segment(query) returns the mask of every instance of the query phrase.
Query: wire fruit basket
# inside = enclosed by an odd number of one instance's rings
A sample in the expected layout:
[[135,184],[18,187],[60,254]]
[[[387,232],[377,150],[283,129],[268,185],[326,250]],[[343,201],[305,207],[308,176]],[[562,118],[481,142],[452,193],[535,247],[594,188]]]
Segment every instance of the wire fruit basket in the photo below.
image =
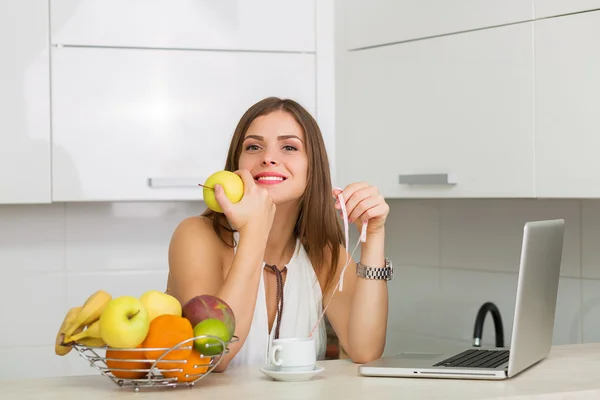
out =
[[[141,388],[174,387],[193,387],[195,383],[209,374],[218,366],[222,359],[223,355],[229,352],[228,345],[239,340],[235,335],[230,341],[226,342],[215,336],[203,335],[187,339],[169,348],[135,348],[119,349],[115,348],[86,346],[74,343],[73,347],[78,353],[83,358],[93,367],[120,387],[132,387],[135,392],[139,392]],[[198,339],[204,339],[206,348],[215,347],[208,356],[201,356],[202,364],[197,364],[192,367],[198,369],[197,373],[184,373],[185,380],[180,381],[176,374],[183,374],[183,367],[190,361],[186,359],[174,359],[167,357],[171,352],[190,349],[194,352],[194,342]],[[106,355],[108,350],[114,353],[119,352],[128,352],[128,356],[139,352],[139,357],[131,358],[111,358]],[[146,359],[143,353],[147,351],[163,351],[159,358],[153,359]],[[120,366],[133,365],[131,368],[118,368],[107,364],[116,361]],[[137,378],[123,378],[116,375],[130,374],[141,375]],[[133,368],[139,365],[143,362],[147,368]]]

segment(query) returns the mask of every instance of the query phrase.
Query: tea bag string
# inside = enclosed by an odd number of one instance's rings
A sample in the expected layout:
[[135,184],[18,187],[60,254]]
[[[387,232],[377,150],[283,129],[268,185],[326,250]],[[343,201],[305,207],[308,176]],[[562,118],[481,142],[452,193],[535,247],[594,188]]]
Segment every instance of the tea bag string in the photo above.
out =
[[333,291],[328,301],[315,325],[309,333],[310,338],[323,318],[327,309],[329,306],[334,295],[339,288],[339,292],[343,291],[343,281],[346,270],[353,258],[354,253],[360,244],[366,242],[366,230],[368,225],[367,221],[363,222],[359,239],[351,253],[349,253],[349,225],[347,211],[345,205],[345,201],[342,193],[342,189],[336,188],[340,192],[337,197],[341,208],[343,219],[345,235],[345,239],[346,261],[341,273],[340,278]]
[[279,338],[280,330],[281,319],[283,310],[284,299],[283,286],[283,279],[282,275],[288,268],[284,266],[283,270],[279,270],[276,266],[265,263],[265,267],[276,275],[277,289],[276,297],[277,301],[277,314],[275,332],[274,338],[277,339]]

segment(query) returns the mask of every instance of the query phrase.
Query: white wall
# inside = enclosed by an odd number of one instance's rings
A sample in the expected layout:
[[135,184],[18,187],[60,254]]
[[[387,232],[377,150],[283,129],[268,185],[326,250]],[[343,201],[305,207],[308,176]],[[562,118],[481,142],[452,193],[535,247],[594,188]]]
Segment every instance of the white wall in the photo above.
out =
[[187,216],[199,213],[205,208],[203,203],[184,202],[178,203],[60,203],[48,205],[0,205],[0,314],[3,320],[0,332],[0,379],[13,377],[50,376],[81,373],[95,373],[74,351],[65,357],[55,356],[53,346],[56,332],[68,308],[82,303],[90,294],[99,289],[105,289],[114,296],[125,295],[139,296],[148,289],[165,290],[167,274],[167,249],[171,234],[178,222]]
[[[502,311],[506,341],[510,339],[522,226],[526,220],[561,217],[566,219],[566,235],[554,343],[580,343],[600,340],[600,253],[596,244],[600,238],[600,201],[473,200],[390,200],[391,210],[388,224],[387,251],[396,268],[396,277],[390,284],[390,316],[386,353],[393,353],[406,346],[435,345],[448,341],[470,345],[474,319],[478,308],[485,301],[494,301]],[[54,355],[52,342],[67,307],[82,303],[93,291],[102,288],[116,296],[126,294],[137,296],[149,289],[164,290],[167,276],[167,250],[171,234],[180,219],[203,212],[205,204],[197,202],[159,202],[155,203],[78,203],[39,205],[0,206],[0,312],[3,328],[0,332],[0,374],[1,378],[52,376],[95,373],[74,351],[64,357]],[[488,316],[484,329],[484,344],[493,344],[493,324]]]

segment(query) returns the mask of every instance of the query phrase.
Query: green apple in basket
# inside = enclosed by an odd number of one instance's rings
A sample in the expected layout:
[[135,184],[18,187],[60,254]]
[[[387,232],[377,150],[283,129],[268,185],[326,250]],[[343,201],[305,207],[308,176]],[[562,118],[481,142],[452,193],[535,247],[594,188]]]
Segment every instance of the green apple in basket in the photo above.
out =
[[222,342],[217,339],[218,338],[222,340],[226,344],[230,341],[232,337],[226,324],[222,320],[215,318],[207,318],[196,324],[194,328],[194,337],[203,336],[215,336],[216,338],[209,337],[201,337],[194,340],[194,349],[204,356],[213,356],[221,354],[224,350]]
[[135,297],[131,296],[120,296],[109,301],[99,317],[99,327],[101,338],[109,347],[116,348],[134,348],[143,342],[149,330],[150,322],[149,315],[142,301]]

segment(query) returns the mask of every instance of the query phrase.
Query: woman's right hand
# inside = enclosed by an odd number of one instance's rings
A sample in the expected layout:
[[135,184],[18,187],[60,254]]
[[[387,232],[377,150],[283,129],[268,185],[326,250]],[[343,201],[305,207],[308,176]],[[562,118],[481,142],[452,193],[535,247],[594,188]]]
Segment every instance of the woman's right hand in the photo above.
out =
[[223,189],[220,185],[215,185],[215,197],[220,206],[233,228],[237,230],[241,235],[245,235],[247,232],[251,235],[257,235],[264,234],[266,238],[269,234],[275,214],[276,207],[267,190],[256,185],[252,176],[248,170],[240,170],[234,172],[241,177],[244,187],[244,193],[242,198],[239,202],[234,204],[228,199]]

